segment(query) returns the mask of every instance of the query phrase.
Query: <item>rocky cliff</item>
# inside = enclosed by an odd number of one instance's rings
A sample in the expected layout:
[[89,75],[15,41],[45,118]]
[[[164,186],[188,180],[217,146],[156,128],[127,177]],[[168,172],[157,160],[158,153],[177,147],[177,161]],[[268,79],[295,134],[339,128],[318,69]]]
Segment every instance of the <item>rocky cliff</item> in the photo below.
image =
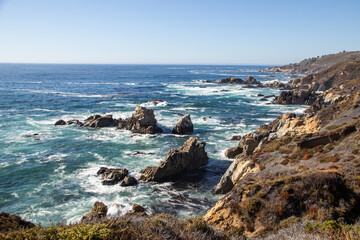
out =
[[332,220],[348,223],[354,223],[360,214],[360,180],[360,98],[359,61],[351,61],[336,65],[322,72],[306,77],[313,80],[306,83],[312,85],[324,79],[331,82],[330,87],[324,92],[316,96],[312,104],[303,115],[285,114],[267,125],[260,126],[256,131],[241,137],[238,146],[228,150],[229,156],[235,159],[215,189],[215,193],[227,193],[216,205],[207,212],[204,218],[207,222],[224,228],[235,227],[243,230],[247,237],[262,236],[286,226],[310,219],[319,221]]

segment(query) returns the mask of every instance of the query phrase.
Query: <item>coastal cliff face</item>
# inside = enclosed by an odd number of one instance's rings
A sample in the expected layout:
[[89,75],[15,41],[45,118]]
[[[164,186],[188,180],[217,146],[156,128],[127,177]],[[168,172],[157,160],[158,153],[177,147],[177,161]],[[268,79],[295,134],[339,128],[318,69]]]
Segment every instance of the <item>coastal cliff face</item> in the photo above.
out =
[[328,69],[309,78],[320,81],[331,72],[331,88],[316,97],[313,104],[306,110],[306,114],[298,116],[294,114],[285,114],[267,125],[260,126],[257,130],[242,137],[237,148],[246,149],[246,142],[253,140],[251,144],[252,152],[238,151],[234,161],[221,179],[214,193],[227,193],[216,205],[207,212],[204,218],[207,222],[224,228],[235,227],[243,230],[245,235],[249,237],[259,236],[304,220],[335,220],[353,224],[360,214],[360,193],[359,189],[360,161],[360,80],[358,73],[360,61],[350,61]]

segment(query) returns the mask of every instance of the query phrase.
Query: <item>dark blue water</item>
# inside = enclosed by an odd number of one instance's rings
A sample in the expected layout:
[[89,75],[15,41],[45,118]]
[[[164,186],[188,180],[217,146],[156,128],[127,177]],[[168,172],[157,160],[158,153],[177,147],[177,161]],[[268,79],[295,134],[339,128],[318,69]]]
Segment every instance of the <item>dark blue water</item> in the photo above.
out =
[[[258,93],[266,95],[279,94],[278,90],[264,88],[260,89],[245,89],[238,85],[223,85],[206,83],[202,80],[216,80],[229,76],[245,78],[250,75],[261,81],[271,81],[275,79],[285,81],[290,80],[279,73],[258,72],[265,66],[188,66],[144,65],[72,65],[0,64],[0,207],[0,211],[18,214],[31,221],[45,225],[60,222],[74,222],[79,220],[84,213],[89,211],[95,201],[102,201],[112,207],[109,214],[119,214],[127,212],[134,202],[145,206],[150,213],[167,212],[184,217],[204,214],[208,208],[218,200],[219,196],[214,196],[211,191],[231,162],[224,155],[225,149],[235,146],[237,142],[229,141],[232,135],[241,135],[249,132],[277,117],[282,112],[301,111],[300,107],[271,105],[267,102],[259,101]],[[171,148],[179,148],[190,136],[178,136],[171,134],[171,129],[179,119],[179,114],[190,113],[195,129],[194,135],[198,140],[207,142],[206,149],[210,158],[208,166],[188,184],[160,183],[141,183],[135,187],[103,186],[95,174],[100,166],[123,167],[129,169],[132,175],[139,176],[139,171],[149,165],[157,165]],[[84,119],[93,114],[111,114],[117,118],[129,118],[138,104],[153,109],[159,125],[165,132],[156,136],[135,134],[125,130],[117,130],[113,128],[97,129],[90,129],[73,126],[55,127],[54,123],[58,120]],[[147,102],[154,99],[161,99],[163,103],[155,106]],[[135,151],[141,151],[147,154],[136,155]]]

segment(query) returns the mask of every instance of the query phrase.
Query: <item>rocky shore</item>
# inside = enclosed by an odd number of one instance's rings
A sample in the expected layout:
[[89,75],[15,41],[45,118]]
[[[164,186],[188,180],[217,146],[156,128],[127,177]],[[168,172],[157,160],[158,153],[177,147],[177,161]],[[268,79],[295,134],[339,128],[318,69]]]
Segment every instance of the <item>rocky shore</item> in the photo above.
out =
[[[226,150],[225,155],[234,160],[222,177],[214,190],[214,194],[225,194],[204,216],[181,221],[169,215],[148,215],[145,208],[135,204],[129,213],[114,219],[107,218],[108,207],[104,203],[96,202],[93,209],[85,215],[79,224],[54,228],[40,228],[15,216],[3,213],[0,217],[1,237],[14,237],[21,238],[32,233],[35,239],[40,236],[35,234],[53,234],[56,238],[69,231],[77,231],[82,226],[87,226],[86,231],[93,231],[104,239],[125,238],[133,239],[146,237],[184,239],[242,239],[268,236],[282,229],[315,222],[330,223],[345,231],[345,224],[356,224],[360,214],[360,61],[345,61],[326,68],[315,68],[311,70],[312,74],[293,80],[286,84],[275,82],[264,86],[253,78],[249,77],[245,80],[230,77],[220,80],[218,84],[239,84],[260,87],[276,87],[286,90],[274,99],[273,104],[302,104],[309,105],[304,114],[287,113],[268,124],[260,126],[257,130],[242,136],[234,136],[232,141],[238,141],[237,146]],[[121,184],[125,186],[138,183],[138,181],[168,181],[180,175],[199,169],[209,163],[204,142],[199,142],[191,136],[180,149],[171,149],[163,161],[157,166],[150,166],[141,171],[142,175],[138,180],[130,176],[128,169],[103,167],[97,173],[103,184]],[[84,121],[74,120],[68,121],[60,120],[54,125],[75,125],[94,128],[111,127],[129,130],[135,133],[148,134],[161,133],[162,129],[158,127],[153,110],[138,106],[132,116],[127,119],[115,119],[110,115],[104,116],[94,115]],[[175,134],[190,134],[194,129],[189,115],[184,115],[172,129]],[[351,236],[360,237],[359,233]],[[97,227],[94,231],[91,227]]]

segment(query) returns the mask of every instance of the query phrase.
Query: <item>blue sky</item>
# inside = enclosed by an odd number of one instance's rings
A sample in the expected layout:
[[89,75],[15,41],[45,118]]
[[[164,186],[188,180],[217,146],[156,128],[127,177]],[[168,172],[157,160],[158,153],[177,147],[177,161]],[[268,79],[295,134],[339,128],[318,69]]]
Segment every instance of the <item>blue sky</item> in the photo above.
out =
[[339,1],[325,0],[309,1],[247,0],[115,0],[96,1],[92,0],[14,0],[0,0],[0,62],[83,63],[156,64],[267,64],[274,65],[300,61],[305,58],[342,51],[360,50],[360,0]]

